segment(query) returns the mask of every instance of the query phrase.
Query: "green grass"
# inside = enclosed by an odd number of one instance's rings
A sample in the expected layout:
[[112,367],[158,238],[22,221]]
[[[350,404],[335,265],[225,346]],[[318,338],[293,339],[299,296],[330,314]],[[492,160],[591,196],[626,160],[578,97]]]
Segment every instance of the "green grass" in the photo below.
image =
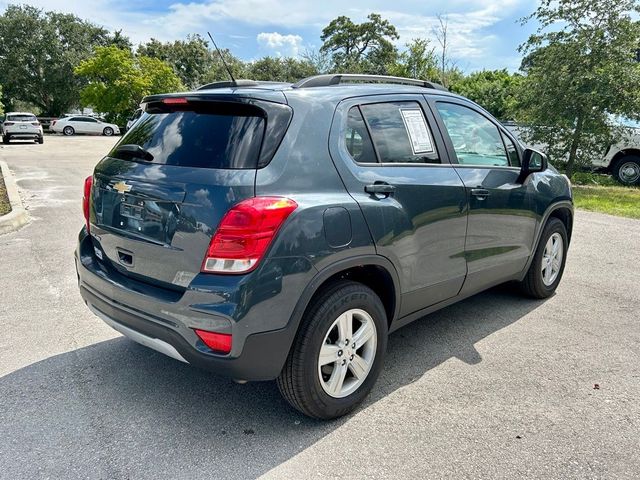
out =
[[580,209],[620,216],[625,217],[640,219],[640,188],[617,186],[598,186],[574,185],[573,189],[575,206]]
[[8,213],[11,211],[11,207],[8,198],[3,179],[1,172],[0,173],[0,216]]

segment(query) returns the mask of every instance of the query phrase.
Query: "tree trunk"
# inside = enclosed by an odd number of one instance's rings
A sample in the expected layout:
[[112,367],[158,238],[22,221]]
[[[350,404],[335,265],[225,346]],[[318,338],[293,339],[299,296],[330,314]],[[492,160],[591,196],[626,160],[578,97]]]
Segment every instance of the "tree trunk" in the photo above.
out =
[[584,116],[581,112],[577,117],[576,126],[572,137],[570,151],[565,173],[570,179],[574,172],[575,161],[577,156],[577,150],[581,140],[584,122]]

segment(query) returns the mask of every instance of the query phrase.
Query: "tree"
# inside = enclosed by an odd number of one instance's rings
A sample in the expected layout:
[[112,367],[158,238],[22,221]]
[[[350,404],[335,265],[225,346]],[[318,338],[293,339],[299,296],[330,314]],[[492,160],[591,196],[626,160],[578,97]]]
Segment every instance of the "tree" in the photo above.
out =
[[186,40],[180,40],[164,43],[152,38],[148,43],[138,46],[137,54],[159,59],[171,65],[183,84],[191,90],[205,84],[208,73],[214,65],[217,58],[217,54],[208,50],[208,42],[197,33],[196,35],[189,35]]
[[425,80],[435,81],[439,79],[438,62],[434,48],[430,47],[430,40],[422,39],[415,39],[406,45],[407,49],[399,54],[397,62],[389,67],[389,73],[396,76],[414,78]]
[[89,57],[96,45],[106,45],[113,40],[105,29],[84,21],[73,15],[49,12],[45,13],[35,7],[9,5],[0,19],[0,81],[4,88],[3,100],[10,110],[17,102],[30,104],[44,115],[60,115],[72,107],[77,105],[82,81],[73,75],[73,69],[81,61]]
[[291,82],[295,82],[303,78],[318,74],[318,72],[313,64],[305,60],[300,60],[293,58],[278,58],[268,56],[247,65],[247,76],[252,79],[257,80],[274,81]]
[[[2,115],[4,113],[3,106],[2,102],[0,101],[0,115]],[[0,99],[2,98],[2,87],[0,84]]]
[[512,76],[506,69],[500,70],[475,72],[465,77],[462,77],[451,85],[451,90],[474,101],[483,107],[500,120],[514,120],[516,114],[518,89],[522,79],[522,76],[516,74]]
[[368,21],[359,24],[353,23],[349,17],[341,16],[333,20],[323,29],[321,37],[323,44],[320,51],[331,55],[332,69],[337,72],[366,73],[382,74],[387,73],[388,66],[394,64],[397,56],[397,49],[390,41],[400,39],[396,29],[388,20],[384,20],[379,14],[372,13],[367,17]]
[[94,56],[82,62],[75,70],[76,74],[85,79],[88,83],[81,93],[81,98],[84,105],[91,106],[97,111],[105,114],[107,120],[122,126],[128,117],[137,107],[144,96],[152,94],[170,92],[183,89],[181,82],[168,64],[156,58],[152,58],[139,55],[135,56],[128,50],[119,48],[115,46],[97,48]]
[[439,63],[439,80],[441,84],[447,88],[455,81],[456,73],[459,71],[449,57],[449,46],[450,48],[448,29],[449,31],[449,21],[446,15],[437,14],[436,16],[438,23],[432,30],[433,34],[436,38],[440,46]]
[[535,20],[541,26],[520,48],[525,55],[521,68],[526,74],[520,91],[523,119],[531,124],[527,137],[528,142],[546,144],[551,158],[560,161],[566,160],[566,173],[570,177],[578,164],[589,164],[592,155],[599,154],[612,139],[623,132],[611,122],[612,115],[620,115],[636,119],[640,118],[640,67],[636,59],[636,52],[640,43],[640,25],[635,19],[640,11],[640,5],[634,0],[543,0],[537,10],[524,21]]

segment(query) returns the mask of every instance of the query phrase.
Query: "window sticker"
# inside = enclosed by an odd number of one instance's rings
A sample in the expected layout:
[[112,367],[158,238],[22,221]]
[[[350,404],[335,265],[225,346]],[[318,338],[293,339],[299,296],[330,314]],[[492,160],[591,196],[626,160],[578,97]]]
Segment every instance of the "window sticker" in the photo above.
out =
[[410,140],[412,149],[414,154],[434,153],[434,149],[432,139],[422,111],[418,108],[404,109],[400,109],[400,110],[408,136]]

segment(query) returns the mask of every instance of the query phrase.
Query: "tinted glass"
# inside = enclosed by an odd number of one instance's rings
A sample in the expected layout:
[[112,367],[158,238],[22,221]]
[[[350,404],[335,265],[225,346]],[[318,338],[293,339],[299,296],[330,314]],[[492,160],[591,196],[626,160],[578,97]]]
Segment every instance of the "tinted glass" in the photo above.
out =
[[36,122],[37,120],[36,116],[35,115],[23,114],[20,114],[16,115],[7,115],[6,120],[6,121],[23,122]]
[[140,160],[118,151],[118,145],[138,145],[153,156],[152,163],[203,168],[231,168],[235,169],[256,168],[264,131],[264,119],[260,117],[248,116],[220,115],[187,111],[180,111],[169,113],[145,113],[134,126],[113,149],[109,156],[130,160]]
[[459,164],[468,165],[491,166],[508,166],[509,162],[501,136],[500,132],[496,126],[480,113],[461,105],[448,103],[438,102],[437,107],[452,141]]
[[417,102],[396,102],[362,105],[360,108],[369,126],[381,163],[440,163],[433,141],[433,137],[420,106]]
[[360,111],[358,107],[353,107],[349,110],[347,122],[347,127],[345,135],[346,147],[352,157],[356,162],[363,163],[378,163],[373,145]]
[[506,135],[502,133],[503,140],[506,147],[510,165],[513,166],[520,167],[521,164],[517,148],[513,141]]

